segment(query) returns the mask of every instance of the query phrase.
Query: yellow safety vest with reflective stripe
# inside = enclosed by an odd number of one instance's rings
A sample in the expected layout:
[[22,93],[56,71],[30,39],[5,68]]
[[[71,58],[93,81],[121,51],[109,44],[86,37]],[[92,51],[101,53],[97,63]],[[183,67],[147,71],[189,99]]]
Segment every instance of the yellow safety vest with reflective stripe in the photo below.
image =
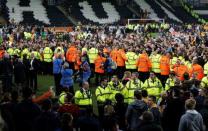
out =
[[192,65],[190,61],[185,61],[185,65],[189,68],[187,69],[190,69]]
[[82,53],[86,51],[87,53],[88,51],[88,49],[84,47],[83,49],[82,47]]
[[152,71],[155,73],[160,73],[161,72],[160,67],[160,61],[161,55],[159,54],[155,54],[157,55],[151,55],[150,58],[152,65]]
[[134,91],[137,90],[141,90],[143,86],[143,82],[138,79],[134,80],[136,81],[132,80],[128,81],[126,85],[126,88],[128,92],[128,97],[127,101],[129,104],[133,102],[134,100]]
[[126,88],[125,88],[121,82],[118,82],[118,85],[115,87],[112,81],[108,83],[108,85],[105,90],[107,94],[106,97],[106,99],[108,99],[112,101],[113,102],[117,101],[115,100],[115,96],[117,93],[121,93],[124,97],[124,99],[128,97],[128,92]]
[[43,51],[43,60],[46,62],[52,62],[53,52],[49,47],[45,47]]
[[165,90],[169,90],[171,88],[169,87],[173,87],[175,84],[175,80],[171,78],[168,78],[166,81],[165,86]]
[[208,88],[208,76],[207,76],[203,77],[203,79],[201,81],[200,85],[202,88],[206,88],[204,87]]
[[30,55],[30,53],[28,49],[29,48],[24,48],[21,53],[21,57],[23,60],[23,56],[26,55],[27,57],[25,58],[29,59]]
[[17,49],[14,49],[13,55],[15,55],[19,57],[21,52],[20,50],[16,48]]
[[148,93],[148,95],[152,95],[159,96],[163,89],[161,81],[157,78],[154,78],[154,82],[150,77],[149,79],[147,79],[143,85],[143,89],[146,89]]
[[106,94],[105,89],[100,86],[98,86],[95,92],[96,97],[98,102],[100,103],[104,103],[106,99]]
[[41,60],[41,56],[39,52],[36,51],[32,51],[32,52],[34,55],[36,59]]
[[138,57],[136,53],[132,52],[128,52],[126,53],[127,61],[125,61],[126,70],[127,69],[136,69],[137,67],[136,66],[136,62]]
[[75,103],[80,106],[87,106],[92,105],[92,95],[90,91],[86,91],[88,92],[81,90],[83,89],[76,91],[75,96]]
[[170,61],[170,70],[173,71],[172,67],[173,69],[173,67],[176,63],[178,59],[177,57],[173,57]]
[[11,56],[15,55],[14,54],[14,49],[13,48],[9,48],[8,50],[7,48],[7,53]]
[[208,61],[204,66],[204,74],[208,75]]
[[59,104],[63,105],[64,103],[65,105],[65,98],[67,95],[67,93],[66,92],[62,92],[59,96]]
[[97,57],[98,54],[98,50],[95,48],[91,48],[90,50],[89,48],[88,54],[90,63],[94,63],[94,61]]

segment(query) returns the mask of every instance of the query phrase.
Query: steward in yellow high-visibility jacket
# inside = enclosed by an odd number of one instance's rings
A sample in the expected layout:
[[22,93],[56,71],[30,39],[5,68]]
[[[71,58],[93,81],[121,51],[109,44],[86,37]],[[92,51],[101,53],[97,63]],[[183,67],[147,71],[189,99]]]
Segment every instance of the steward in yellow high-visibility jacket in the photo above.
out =
[[207,88],[208,90],[208,75],[204,77],[203,77],[201,81],[200,86],[203,88]]
[[33,53],[36,59],[40,61],[41,60],[42,60],[41,56],[39,52],[34,50],[34,51],[31,52],[31,55]]
[[53,52],[50,47],[46,46],[43,51],[43,61],[46,62],[52,62]]
[[157,52],[159,51],[156,51],[152,53],[150,57],[151,62],[152,66],[152,71],[157,74],[160,74],[161,70],[160,69],[160,61],[161,55]]
[[82,108],[85,108],[92,105],[92,94],[90,90],[89,89],[89,84],[88,82],[84,82],[81,89],[75,92],[75,104],[76,104]]
[[168,79],[166,81],[165,86],[165,90],[169,90],[171,87],[175,86],[176,80],[177,79],[174,72],[171,72]]
[[126,54],[127,61],[125,61],[125,65],[127,70],[136,71],[137,67],[136,68],[136,64],[138,57],[138,55],[134,52],[132,52],[131,48]]
[[94,60],[97,58],[98,54],[98,49],[94,48],[90,48],[87,53],[89,57],[90,64],[94,64]]
[[15,47],[14,50],[13,55],[19,57],[20,57],[20,53],[21,53],[20,49],[19,49]]
[[30,57],[30,52],[28,48],[24,48],[21,53],[21,57],[23,60],[23,56],[26,55],[27,57],[25,58],[29,59]]
[[15,55],[14,54],[14,49],[10,47],[10,48],[7,49],[7,53],[11,56]]
[[117,93],[121,93],[124,97],[125,98],[129,97],[128,96],[128,94],[127,90],[123,85],[118,79],[117,76],[113,76],[112,81],[109,82],[107,88],[106,86],[106,90],[105,88],[107,94],[106,95],[106,99],[108,99],[112,101],[113,102],[115,102],[115,96]]
[[98,86],[95,92],[95,93],[97,100],[98,104],[104,104],[104,103],[106,100],[106,96],[107,94],[105,89],[106,89],[108,83],[107,79],[102,79],[101,82],[100,86]]
[[128,92],[127,104],[128,102],[129,104],[133,102],[134,100],[134,91],[137,90],[142,90],[143,82],[138,79],[138,74],[139,73],[135,72],[133,73],[132,74],[132,79],[131,80],[127,82],[126,87],[126,88]]
[[208,75],[208,61],[204,66],[204,74],[207,75]]
[[153,72],[151,72],[150,75],[149,79],[146,80],[143,85],[143,89],[146,89],[148,93],[148,95],[153,95],[158,97],[161,93],[163,89],[163,87],[161,81],[157,78]]
[[66,91],[63,91],[59,96],[59,104],[61,105],[65,104],[65,99],[67,95]]

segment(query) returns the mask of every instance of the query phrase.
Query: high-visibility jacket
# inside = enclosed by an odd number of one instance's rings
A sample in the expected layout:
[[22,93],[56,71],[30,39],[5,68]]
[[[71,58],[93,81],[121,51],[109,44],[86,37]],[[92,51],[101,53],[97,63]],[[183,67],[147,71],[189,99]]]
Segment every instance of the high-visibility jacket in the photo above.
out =
[[166,81],[165,86],[165,90],[169,90],[171,88],[169,87],[173,87],[175,84],[175,79],[171,78],[168,78]]
[[126,55],[125,54],[124,50],[120,49],[117,51],[116,60],[116,62],[117,66],[121,66],[121,67],[125,66],[125,62],[127,59]]
[[30,57],[30,50],[29,52],[28,48],[24,48],[21,53],[21,57],[22,59],[24,55],[28,55],[27,56],[26,58],[29,59]]
[[188,67],[186,68],[190,69],[192,65],[190,61],[185,61],[184,64]]
[[203,77],[203,79],[201,81],[200,86],[203,88],[208,88],[208,76],[207,76]]
[[53,52],[49,47],[45,47],[43,51],[43,61],[46,62],[52,62]]
[[95,92],[96,97],[98,102],[100,103],[104,103],[106,99],[106,94],[105,87],[98,86]]
[[67,95],[67,94],[64,90],[59,96],[59,104],[61,105],[65,104],[65,98]]
[[194,73],[195,75],[196,73],[196,77],[199,81],[200,80],[204,77],[204,71],[202,67],[200,66],[202,65],[197,64],[193,64],[190,70],[189,71],[190,76],[192,77]]
[[160,60],[160,65],[161,75],[169,75],[170,71],[170,59],[166,56],[162,56]]
[[15,55],[14,54],[14,49],[13,48],[9,48],[8,50],[7,48],[7,53],[11,56]]
[[64,51],[62,47],[56,47],[55,51],[54,49],[54,54],[58,53],[58,50],[60,50],[63,55],[64,53]]
[[77,91],[76,90],[75,97],[75,104],[79,105],[80,106],[85,106],[92,105],[92,95],[90,90],[86,91],[83,90],[85,89],[81,89]]
[[95,72],[98,73],[104,73],[104,65],[106,60],[107,59],[103,57],[98,55],[94,62],[95,66]]
[[186,65],[180,65],[176,67],[173,69],[173,70],[175,74],[178,78],[179,80],[183,81],[184,79],[183,75],[185,75],[183,74],[187,72],[188,74],[189,71]]
[[1,60],[4,56],[5,51],[4,50],[0,50],[0,58]]
[[128,52],[126,53],[127,61],[125,61],[126,69],[136,69],[136,62],[138,57],[136,53],[132,52]]
[[114,49],[113,49],[110,54],[110,56],[114,62],[116,62],[117,56],[117,54],[118,50]]
[[40,53],[36,51],[32,51],[32,52],[34,55],[34,56],[37,60],[41,60],[42,59]]
[[88,53],[89,59],[89,60],[91,64],[95,62],[94,61],[97,57],[98,53],[98,49],[94,48],[90,48],[87,53]]
[[15,55],[19,57],[21,52],[20,49],[16,48],[15,50],[14,48],[14,54],[12,55]]
[[161,55],[159,54],[155,54],[157,55],[151,55],[150,58],[152,66],[152,71],[155,73],[160,73],[161,72],[160,69],[160,61]]
[[69,62],[75,62],[77,55],[77,48],[74,46],[70,46],[68,50],[67,51],[66,56],[66,60]]
[[108,99],[112,101],[113,102],[115,102],[115,96],[117,93],[121,93],[124,97],[125,98],[129,97],[128,96],[128,93],[126,89],[121,82],[117,82],[116,86],[111,80],[108,84],[108,85],[105,89],[107,96],[106,94],[106,99]]
[[80,68],[80,66],[82,62],[81,62],[79,54],[77,54],[76,60],[74,64],[74,68],[75,70],[79,70]]
[[208,61],[204,66],[204,74],[208,75]]
[[141,72],[149,72],[149,71],[151,67],[151,63],[149,58],[147,54],[141,54],[138,59],[137,62],[137,64],[136,64],[138,68],[138,71]]
[[141,90],[143,86],[143,82],[138,79],[134,80],[131,80],[127,82],[126,87],[126,88],[128,92],[128,98],[127,99],[128,103],[132,103],[134,100],[134,91],[137,90]]
[[83,49],[82,47],[82,54],[84,52],[88,52],[88,49],[84,47]]
[[146,89],[148,93],[148,95],[152,95],[159,96],[163,89],[161,81],[156,77],[153,79],[150,78],[145,81],[143,85],[143,89]]

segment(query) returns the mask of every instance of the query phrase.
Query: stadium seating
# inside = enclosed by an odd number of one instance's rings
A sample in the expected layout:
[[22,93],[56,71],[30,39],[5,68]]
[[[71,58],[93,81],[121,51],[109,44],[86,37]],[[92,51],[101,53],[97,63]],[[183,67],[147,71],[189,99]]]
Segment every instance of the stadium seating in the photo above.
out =
[[121,22],[120,20],[131,18],[133,13],[124,5],[125,6],[118,6],[115,1],[109,1],[101,0],[97,1],[93,0],[79,0],[75,1],[71,1],[66,3],[68,6],[64,8],[70,8],[70,15],[72,15],[76,20],[80,21],[84,24],[90,23],[97,24],[107,24],[112,23],[110,24]]
[[42,25],[61,26],[72,25],[70,21],[58,10],[56,6],[49,6],[43,5],[42,0],[9,0],[5,1],[7,9],[4,9],[4,12],[8,12],[8,18],[6,14],[5,17],[7,21],[14,19],[17,22],[19,22],[23,24],[29,23],[30,24]]

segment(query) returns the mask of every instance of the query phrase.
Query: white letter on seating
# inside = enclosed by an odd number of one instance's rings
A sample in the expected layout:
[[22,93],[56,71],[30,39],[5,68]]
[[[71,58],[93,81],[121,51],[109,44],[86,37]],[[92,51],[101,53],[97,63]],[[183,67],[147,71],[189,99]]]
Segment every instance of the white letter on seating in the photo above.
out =
[[92,8],[87,1],[83,1],[85,2],[80,2],[79,5],[80,7],[84,7],[83,8],[81,11],[84,17],[89,20],[95,22],[97,22],[101,24],[112,23],[116,22],[120,20],[120,16],[118,12],[117,12],[115,8],[112,4],[107,2],[103,2],[102,5],[108,17],[109,18],[98,18]]
[[[50,24],[50,22],[47,16],[47,13],[45,8],[42,4],[42,1],[40,0],[30,0],[30,5],[27,7],[23,7],[19,5],[20,0],[7,0],[7,6],[9,9],[9,18],[11,21],[13,18],[15,22],[19,22],[23,21],[23,12],[26,11],[32,11],[35,19],[41,21],[46,24]],[[14,12],[11,11],[14,10]]]

